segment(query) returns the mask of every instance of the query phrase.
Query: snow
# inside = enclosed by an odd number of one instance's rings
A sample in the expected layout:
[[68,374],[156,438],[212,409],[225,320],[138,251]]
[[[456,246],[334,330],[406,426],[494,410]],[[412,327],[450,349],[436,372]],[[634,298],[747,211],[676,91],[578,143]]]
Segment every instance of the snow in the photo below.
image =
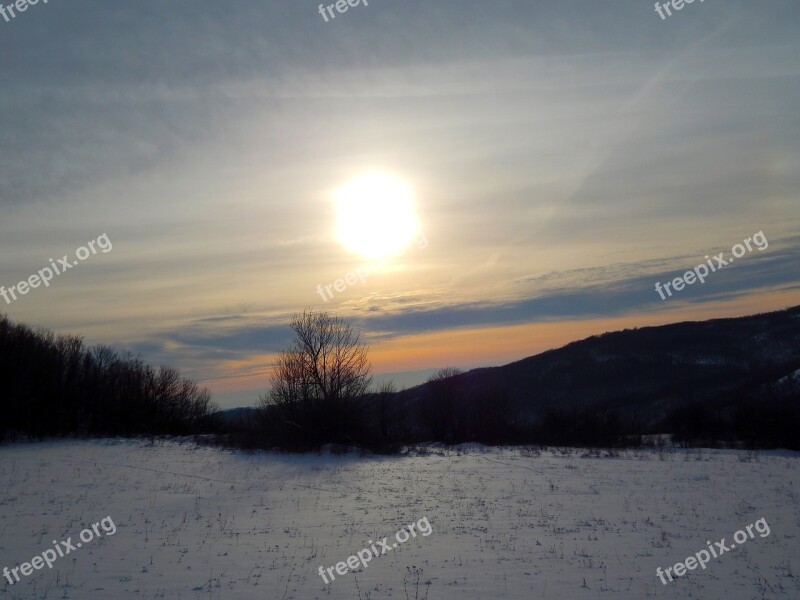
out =
[[800,368],[792,373],[778,380],[778,383],[783,383],[800,382]]
[[[800,598],[800,465],[798,453],[662,449],[610,453],[560,449],[488,448],[477,445],[429,448],[398,457],[360,457],[354,454],[290,455],[220,451],[187,443],[108,440],[16,444],[0,447],[0,567],[12,568],[71,536],[74,542],[83,527],[111,515],[117,534],[97,539],[12,586],[0,579],[0,599],[42,599],[314,599],[401,598],[416,598],[407,567],[422,568],[419,599],[439,600],[515,598],[552,600],[674,598]],[[772,530],[768,537],[756,537],[710,563],[705,571],[693,571],[664,587],[655,575],[656,567],[666,568],[707,547],[706,542],[727,538],[763,516]],[[319,566],[332,567],[377,540],[427,516],[434,533],[413,537],[357,574],[347,573],[326,586],[317,572]]]
[[718,366],[727,364],[727,361],[724,360],[717,357],[717,358],[707,357],[703,358],[694,359],[693,364],[697,365],[706,366]]

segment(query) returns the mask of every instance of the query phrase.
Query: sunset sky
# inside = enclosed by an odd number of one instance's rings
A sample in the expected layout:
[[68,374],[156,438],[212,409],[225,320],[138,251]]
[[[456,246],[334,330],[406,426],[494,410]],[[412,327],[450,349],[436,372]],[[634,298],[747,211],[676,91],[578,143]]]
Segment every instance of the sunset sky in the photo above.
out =
[[[304,308],[324,309],[347,319],[363,332],[378,379],[414,385],[442,366],[468,368],[503,364],[606,330],[746,314],[800,305],[800,4],[795,0],[710,0],[692,3],[663,21],[648,0],[578,1],[370,0],[325,23],[312,0],[156,0],[119,1],[49,0],[0,23],[0,286],[11,287],[105,232],[113,245],[41,287],[0,308],[9,318],[139,354],[151,364],[172,364],[210,388],[221,407],[252,405],[267,389],[272,357],[292,339],[287,321]],[[375,173],[405,187],[413,204],[417,240],[325,303],[317,290],[376,260],[358,253],[335,235],[342,186]],[[653,288],[762,231],[769,248],[750,251],[733,264],[663,301]],[[362,234],[379,246],[402,226],[397,214],[380,216],[374,228],[350,214],[350,243]],[[392,190],[375,185],[376,205]]]

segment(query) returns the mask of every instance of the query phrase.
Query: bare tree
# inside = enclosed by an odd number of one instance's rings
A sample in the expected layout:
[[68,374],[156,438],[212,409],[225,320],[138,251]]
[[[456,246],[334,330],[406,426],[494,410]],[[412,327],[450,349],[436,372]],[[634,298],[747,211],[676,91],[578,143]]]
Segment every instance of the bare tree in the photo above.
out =
[[397,420],[392,418],[392,399],[396,394],[397,390],[393,382],[389,381],[380,385],[375,395],[376,399],[377,424],[380,435],[386,441],[390,441],[391,425]]
[[185,434],[205,428],[214,409],[209,392],[191,380],[182,378],[177,370],[165,366],[157,372],[138,357],[120,356],[108,347],[86,348],[81,338],[73,336],[56,336],[51,332],[13,323],[0,314],[0,404],[3,408],[3,417],[0,421],[0,437],[22,435],[37,437],[72,434],[91,435]]
[[293,344],[279,355],[271,380],[272,388],[269,394],[261,398],[260,406],[268,412],[274,411],[285,426],[283,434],[308,444],[352,441],[353,433],[359,431],[358,422],[363,415],[361,410],[364,396],[372,380],[366,345],[362,344],[359,336],[349,324],[324,312],[307,310],[293,318],[290,325],[296,335]]
[[447,367],[440,370],[429,378],[427,382],[427,392],[422,403],[423,418],[435,440],[451,443],[455,440],[461,429],[460,425],[463,420],[463,391],[461,383],[461,370],[455,367]]

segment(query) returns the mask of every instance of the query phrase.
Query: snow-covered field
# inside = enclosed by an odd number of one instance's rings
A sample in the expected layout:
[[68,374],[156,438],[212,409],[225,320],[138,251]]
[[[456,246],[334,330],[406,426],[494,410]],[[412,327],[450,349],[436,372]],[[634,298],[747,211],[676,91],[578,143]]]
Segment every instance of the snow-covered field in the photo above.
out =
[[[800,458],[797,454],[683,450],[622,452],[619,457],[583,456],[584,451],[497,449],[431,449],[427,455],[363,458],[353,455],[294,456],[235,453],[186,444],[111,440],[99,442],[74,441],[0,446],[0,567],[13,568],[52,547],[52,540],[77,540],[80,530],[110,515],[117,528],[115,536],[103,535],[12,586],[0,579],[1,599],[269,599],[286,600],[384,598],[443,600],[513,598],[556,600],[670,598],[725,599],[800,598]],[[372,562],[363,572],[341,576],[326,586],[318,573],[319,566],[330,567],[387,535],[392,544],[396,530],[427,516],[434,533],[413,538]],[[755,538],[664,587],[656,576],[656,567],[669,567],[724,537],[729,545],[734,532],[764,517],[770,528],[769,536]],[[422,569],[417,591],[415,569]]]

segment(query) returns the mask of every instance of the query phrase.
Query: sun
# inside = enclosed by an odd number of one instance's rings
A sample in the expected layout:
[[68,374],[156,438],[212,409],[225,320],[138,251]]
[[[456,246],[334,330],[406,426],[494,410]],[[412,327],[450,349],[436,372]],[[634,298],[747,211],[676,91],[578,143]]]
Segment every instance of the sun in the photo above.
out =
[[337,211],[336,236],[348,249],[369,259],[378,260],[395,256],[403,252],[416,236],[419,228],[415,212],[413,193],[409,185],[401,179],[386,173],[375,172],[362,175],[343,185],[333,193]]

